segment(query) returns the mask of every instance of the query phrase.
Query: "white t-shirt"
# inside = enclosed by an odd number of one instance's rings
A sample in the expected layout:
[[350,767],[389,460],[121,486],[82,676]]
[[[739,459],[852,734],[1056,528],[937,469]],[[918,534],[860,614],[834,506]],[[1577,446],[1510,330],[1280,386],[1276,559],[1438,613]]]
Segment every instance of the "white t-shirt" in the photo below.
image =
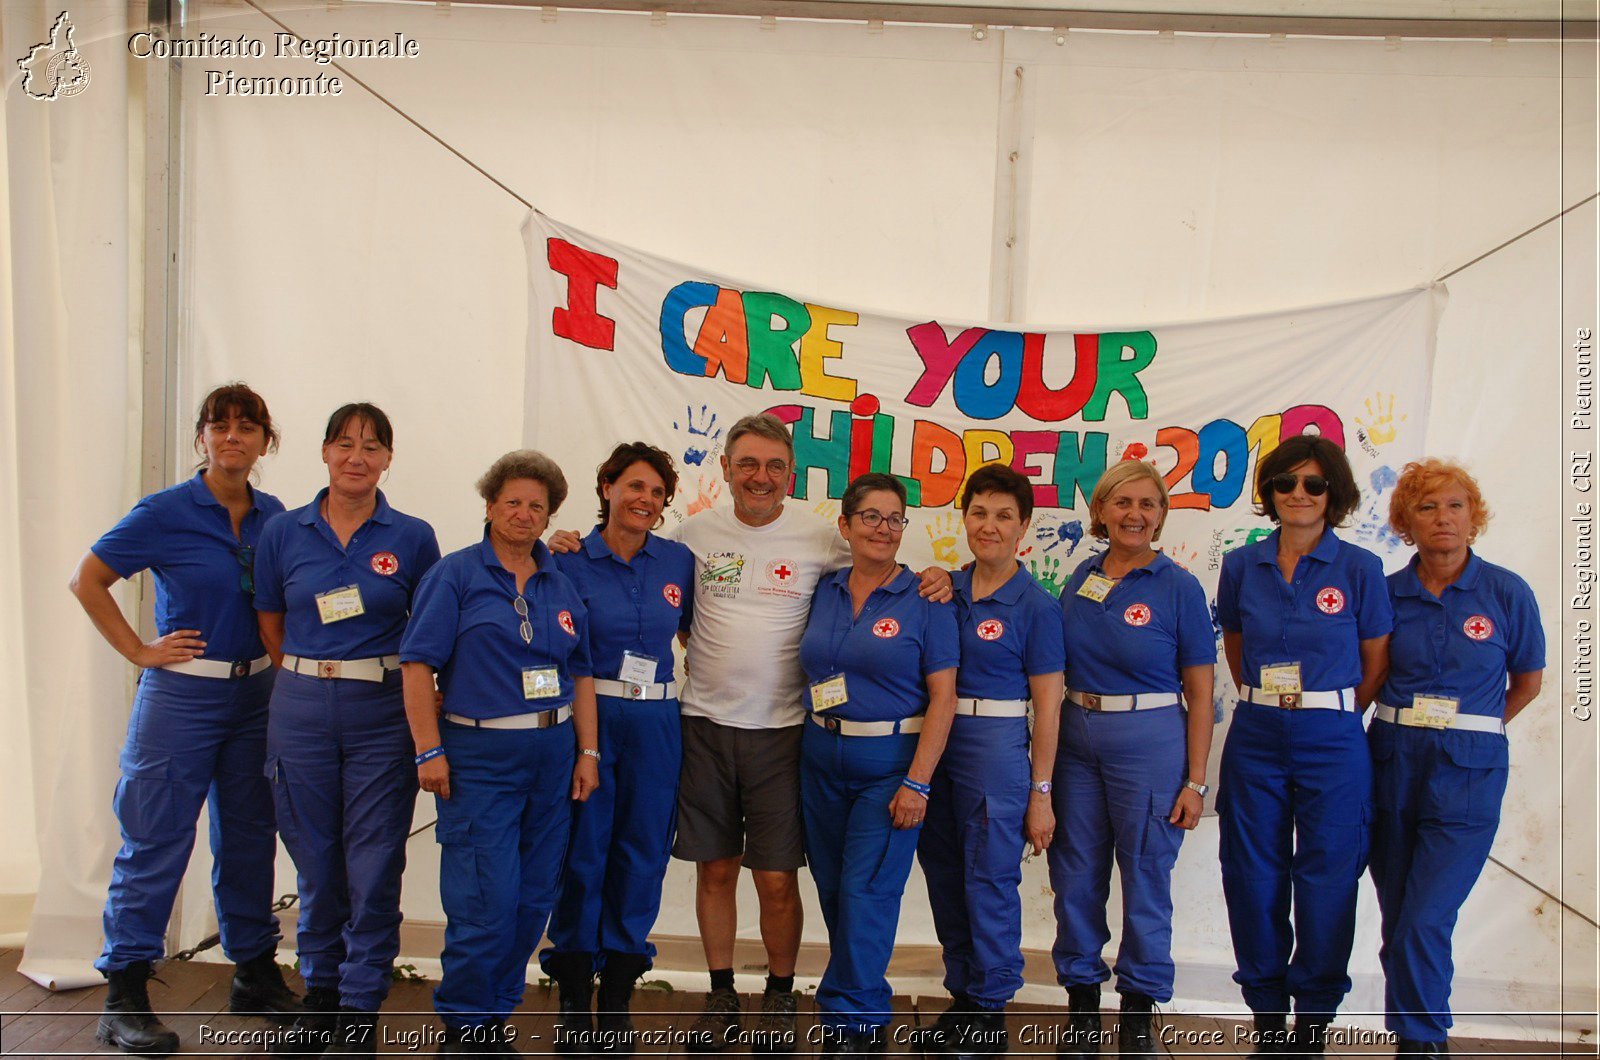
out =
[[785,503],[777,519],[762,527],[752,527],[740,521],[730,507],[713,508],[691,517],[668,535],[690,547],[696,562],[694,613],[687,651],[688,674],[680,693],[681,712],[740,728],[773,728],[799,724],[805,719],[800,697],[804,681],[798,655],[814,589],[822,575],[850,564],[850,553],[834,525]]

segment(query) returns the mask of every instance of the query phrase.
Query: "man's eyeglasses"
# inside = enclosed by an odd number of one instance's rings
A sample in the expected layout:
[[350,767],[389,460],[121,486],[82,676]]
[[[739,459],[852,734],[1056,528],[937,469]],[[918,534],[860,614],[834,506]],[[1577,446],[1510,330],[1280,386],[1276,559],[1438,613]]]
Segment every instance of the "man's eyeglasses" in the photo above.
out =
[[909,520],[902,514],[896,513],[885,515],[875,509],[866,509],[851,514],[851,518],[859,518],[863,525],[870,529],[875,529],[881,524],[886,524],[892,534],[901,534],[909,524]]
[[763,463],[752,458],[743,458],[733,462],[732,466],[740,475],[748,477],[754,475],[764,468],[769,476],[775,478],[785,477],[789,473],[790,467],[788,462],[780,460],[771,460]]

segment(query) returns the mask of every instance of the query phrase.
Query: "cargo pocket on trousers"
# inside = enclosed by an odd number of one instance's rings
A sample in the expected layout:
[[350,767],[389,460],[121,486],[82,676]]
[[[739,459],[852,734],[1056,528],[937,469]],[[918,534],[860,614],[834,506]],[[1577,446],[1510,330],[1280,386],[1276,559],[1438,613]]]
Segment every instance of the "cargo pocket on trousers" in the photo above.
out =
[[285,847],[293,858],[299,837],[298,818],[294,806],[287,768],[276,756],[268,755],[265,764],[264,773],[271,788],[277,831]]
[[1149,808],[1138,854],[1143,859],[1164,860],[1169,867],[1174,864],[1183,838],[1184,830],[1168,821],[1177,798],[1176,792],[1169,795],[1153,791],[1150,797]]
[[114,791],[113,808],[126,839],[134,843],[161,842],[182,829],[171,775],[170,760],[160,759],[125,768]]
[[435,828],[436,838],[441,847],[440,864],[440,892],[441,904],[447,917],[471,923],[484,923],[487,919],[483,881],[484,873],[490,871],[489,860],[474,842],[471,818],[451,818],[440,815]]
[[969,825],[977,833],[971,870],[976,880],[1008,882],[1019,876],[1025,844],[1025,820],[1027,797],[1025,793],[991,793],[984,796]]
[[904,829],[890,828],[879,863],[867,885],[867,889],[870,894],[881,897],[902,894],[905,888],[921,831],[921,827]]

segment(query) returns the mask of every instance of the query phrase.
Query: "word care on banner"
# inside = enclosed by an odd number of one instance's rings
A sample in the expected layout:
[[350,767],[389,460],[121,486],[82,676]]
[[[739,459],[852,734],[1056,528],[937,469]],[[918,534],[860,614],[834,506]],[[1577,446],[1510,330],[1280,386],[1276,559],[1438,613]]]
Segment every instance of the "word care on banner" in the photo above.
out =
[[594,470],[617,441],[642,440],[672,452],[682,477],[669,520],[727,501],[717,458],[725,430],[742,414],[769,410],[792,427],[797,465],[791,501],[832,519],[848,482],[867,470],[893,474],[905,485],[915,526],[908,529],[900,558],[916,566],[965,562],[957,504],[965,478],[985,462],[1009,463],[1032,481],[1036,513],[1022,556],[1037,577],[1056,593],[1079,562],[1101,545],[1088,535],[1088,498],[1107,465],[1126,457],[1152,460],[1165,476],[1173,509],[1159,547],[1198,575],[1212,593],[1222,553],[1269,531],[1253,510],[1255,465],[1286,438],[1310,431],[1346,447],[1363,493],[1363,505],[1345,534],[1397,566],[1400,543],[1386,528],[1387,498],[1404,463],[1421,456],[1437,322],[1447,297],[1441,286],[1320,307],[1197,323],[1066,328],[996,327],[931,316],[900,318],[717,275],[586,234],[533,211],[523,225],[531,281],[526,414],[528,444],[554,456],[571,480],[573,501],[555,525],[588,530],[586,501]]

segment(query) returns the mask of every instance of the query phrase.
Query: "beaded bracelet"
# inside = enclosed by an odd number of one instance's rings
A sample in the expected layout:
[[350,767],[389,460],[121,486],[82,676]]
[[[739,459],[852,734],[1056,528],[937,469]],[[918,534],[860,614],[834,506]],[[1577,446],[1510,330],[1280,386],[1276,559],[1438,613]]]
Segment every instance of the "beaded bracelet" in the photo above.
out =
[[432,759],[443,756],[446,752],[442,745],[441,745],[415,756],[415,764],[419,766]]
[[918,782],[907,777],[902,780],[902,785],[907,788],[926,799],[931,795],[931,785]]

